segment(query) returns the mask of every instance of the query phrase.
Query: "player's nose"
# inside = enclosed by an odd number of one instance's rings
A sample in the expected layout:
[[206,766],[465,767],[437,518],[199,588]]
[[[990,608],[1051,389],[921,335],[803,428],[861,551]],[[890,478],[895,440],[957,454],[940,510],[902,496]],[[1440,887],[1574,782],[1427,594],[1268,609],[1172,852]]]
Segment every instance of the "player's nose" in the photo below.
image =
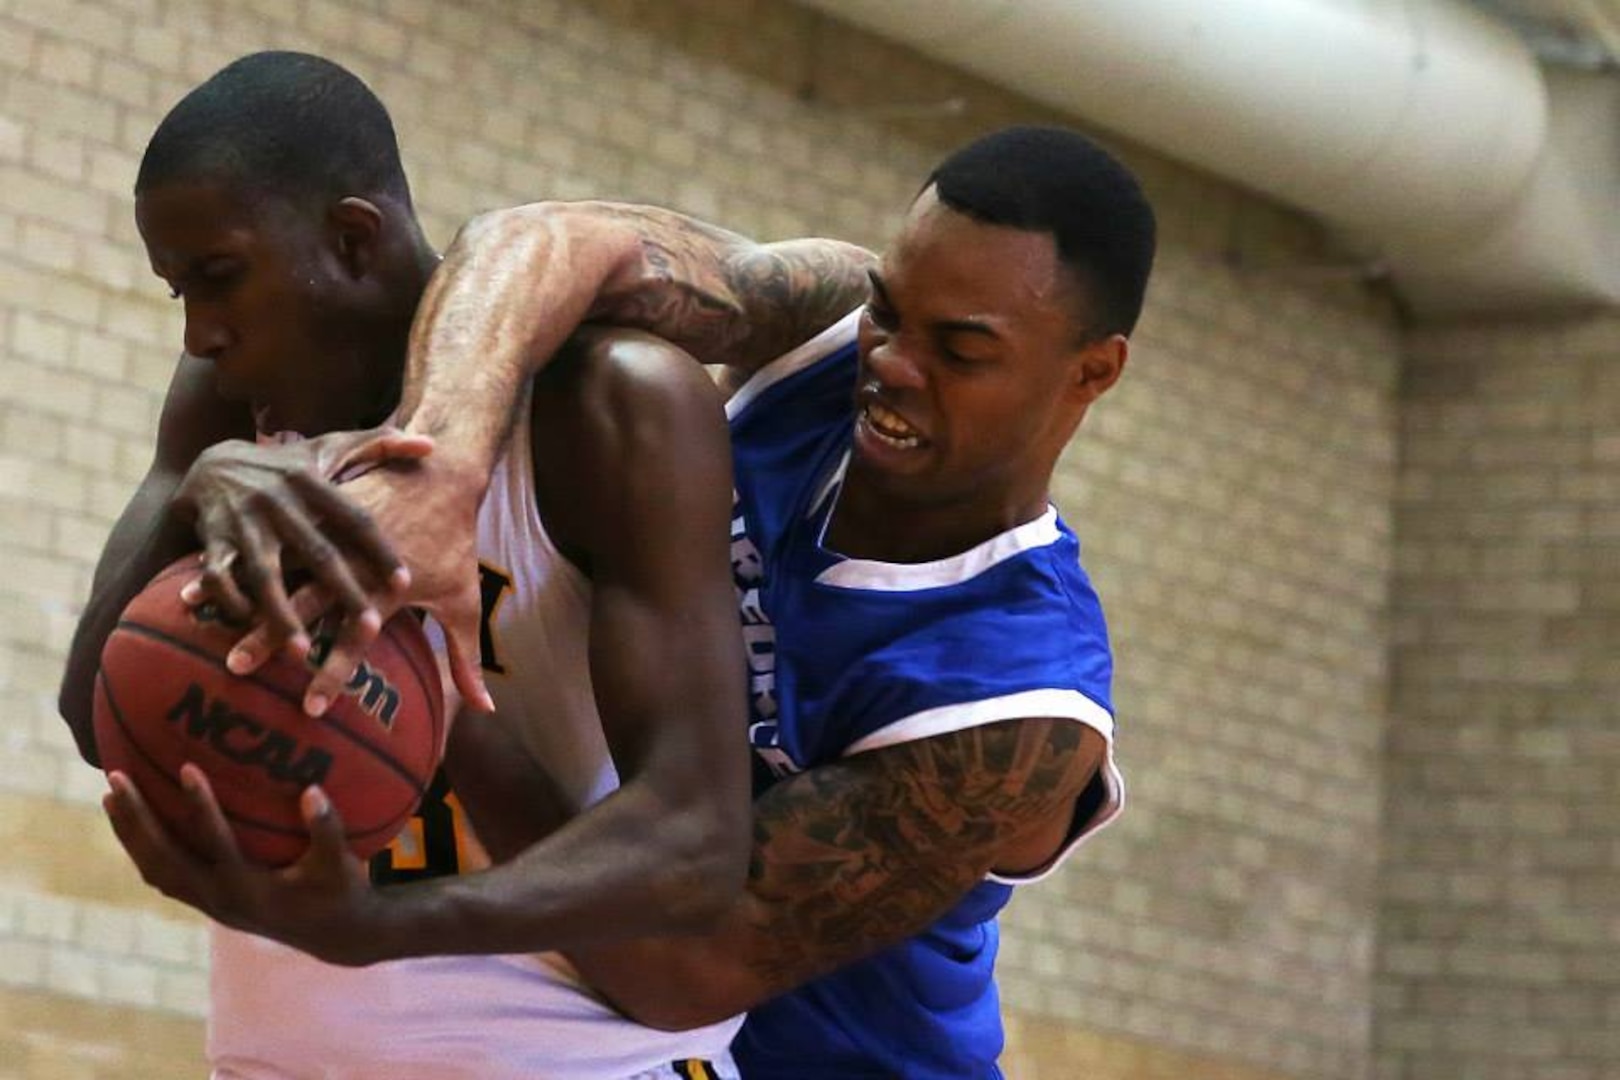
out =
[[199,306],[195,306],[188,302],[185,315],[183,341],[186,352],[194,356],[217,361],[231,344],[231,334],[225,322]]
[[924,372],[915,354],[907,347],[897,334],[874,344],[867,354],[866,362],[869,373],[885,388],[895,390],[921,388],[925,382]]

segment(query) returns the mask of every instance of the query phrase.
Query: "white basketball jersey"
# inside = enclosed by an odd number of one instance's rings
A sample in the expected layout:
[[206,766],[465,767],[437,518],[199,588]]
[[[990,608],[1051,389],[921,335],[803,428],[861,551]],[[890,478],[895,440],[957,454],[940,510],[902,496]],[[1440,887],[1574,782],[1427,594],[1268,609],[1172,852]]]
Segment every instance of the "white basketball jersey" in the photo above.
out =
[[[714,1075],[731,1075],[727,1048],[743,1018],[684,1033],[657,1032],[626,1019],[595,997],[560,954],[412,958],[357,968],[335,967],[270,941],[216,926],[213,930],[208,1053],[217,1080],[616,1080],[669,1069],[672,1063],[701,1058],[721,1065]],[[576,805],[584,809],[619,786],[595,707],[587,659],[591,588],[588,579],[558,552],[541,523],[533,485],[529,409],[526,402],[506,453],[495,469],[478,518],[479,550],[486,609],[485,680],[496,704],[496,715],[471,721],[508,723]]]

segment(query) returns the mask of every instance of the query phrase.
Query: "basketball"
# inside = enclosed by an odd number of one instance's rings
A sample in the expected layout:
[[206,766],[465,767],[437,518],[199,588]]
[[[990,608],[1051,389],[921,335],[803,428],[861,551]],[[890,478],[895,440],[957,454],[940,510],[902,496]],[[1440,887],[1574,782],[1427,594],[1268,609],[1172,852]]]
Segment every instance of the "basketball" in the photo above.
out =
[[136,784],[155,814],[183,841],[187,839],[189,807],[177,777],[188,760],[203,769],[246,859],[276,867],[296,860],[309,845],[298,802],[304,788],[319,783],[341,816],[353,853],[365,859],[388,844],[414,812],[435,771],[444,745],[444,702],[435,656],[417,616],[406,610],[390,619],[345,687],[321,718],[305,715],[301,700],[326,641],[317,633],[309,662],[281,653],[248,676],[230,674],[224,659],[245,629],[226,623],[211,604],[188,608],[179,594],[199,566],[193,554],[167,567],[127,606],[104,648],[95,687],[93,723],[104,770],[123,770]]

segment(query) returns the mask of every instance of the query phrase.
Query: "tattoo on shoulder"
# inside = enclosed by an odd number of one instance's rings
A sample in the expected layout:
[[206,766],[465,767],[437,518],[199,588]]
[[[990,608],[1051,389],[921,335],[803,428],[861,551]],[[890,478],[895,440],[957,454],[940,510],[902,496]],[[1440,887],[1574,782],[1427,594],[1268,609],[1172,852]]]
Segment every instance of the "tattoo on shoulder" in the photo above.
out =
[[750,957],[759,978],[781,989],[915,934],[950,908],[994,866],[1007,842],[1069,810],[1098,768],[1102,754],[1100,736],[1071,720],[1029,719],[999,723],[901,745],[810,770],[779,785],[755,804],[755,853],[748,888],[759,901]]
[[874,255],[862,248],[829,239],[806,239],[763,245],[742,254],[728,265],[731,289],[746,305],[753,339],[752,357],[760,363],[767,362],[815,335],[868,299],[870,288],[869,270],[877,263]]
[[820,238],[761,244],[721,228],[672,212],[650,207],[615,206],[608,209],[639,233],[642,254],[639,276],[612,299],[610,320],[650,330],[686,349],[703,362],[753,369],[790,350],[866,300],[869,288],[868,272],[877,257],[859,246]]

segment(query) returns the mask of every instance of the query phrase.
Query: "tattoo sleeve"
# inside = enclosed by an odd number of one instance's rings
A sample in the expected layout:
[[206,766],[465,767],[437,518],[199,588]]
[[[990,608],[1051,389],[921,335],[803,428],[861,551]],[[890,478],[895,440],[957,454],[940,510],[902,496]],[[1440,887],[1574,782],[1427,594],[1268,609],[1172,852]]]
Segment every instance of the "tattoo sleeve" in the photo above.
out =
[[601,212],[616,215],[641,236],[639,273],[619,284],[595,315],[605,321],[643,328],[678,344],[703,362],[752,371],[790,350],[865,301],[869,291],[868,272],[877,258],[864,248],[831,239],[813,238],[761,244],[706,223],[656,208],[611,205]]
[[591,202],[540,204],[483,214],[466,224],[429,282],[413,323],[398,419],[410,431],[430,433],[441,441],[437,458],[463,462],[469,476],[485,477],[512,426],[512,411],[524,381],[541,369],[582,322],[644,329],[686,350],[701,362],[751,371],[806,339],[864,301],[873,254],[837,240],[812,239],[763,244],[663,208]]
[[755,856],[750,869],[751,925],[744,957],[761,989],[772,993],[900,941],[931,924],[996,867],[1009,842],[1068,813],[1103,759],[1102,736],[1070,720],[1028,719],[994,724],[896,746],[811,770],[776,787],[756,804]]
[[731,1016],[827,972],[887,948],[931,925],[995,868],[1034,838],[1039,849],[1055,822],[1064,827],[1106,754],[1102,735],[1073,720],[1038,718],[1011,720],[873,751],[814,768],[780,783],[755,803],[754,845],[746,892],[719,925],[707,935],[648,939],[569,952],[585,979],[625,1013],[647,1025],[682,1031]]

